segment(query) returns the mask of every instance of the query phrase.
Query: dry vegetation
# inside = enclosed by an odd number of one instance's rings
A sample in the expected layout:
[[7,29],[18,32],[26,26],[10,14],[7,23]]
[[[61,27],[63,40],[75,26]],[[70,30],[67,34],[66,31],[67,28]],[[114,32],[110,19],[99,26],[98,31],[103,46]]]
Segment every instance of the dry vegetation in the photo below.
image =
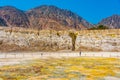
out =
[[30,29],[26,28],[16,27],[0,27],[0,30],[5,30],[7,32],[12,32],[10,31],[15,32],[28,33],[33,33],[37,34],[38,32],[41,33],[47,33],[45,32],[51,33],[49,32],[55,33],[57,33],[60,34],[58,33],[63,34],[68,34],[68,32],[75,32],[76,35],[88,35],[90,33],[96,34],[101,33],[102,35],[106,35],[114,37],[116,33],[117,34],[120,34],[120,29],[113,29],[99,30],[76,30],[72,29],[67,31],[65,30],[55,31],[57,30],[42,30],[32,29],[28,28]]
[[112,58],[86,58],[83,57],[79,58],[69,58],[53,59],[54,58],[45,59],[30,61],[26,64],[23,64],[23,63],[19,65],[7,66],[0,67],[0,80],[78,80],[84,78],[86,79],[84,80],[104,80],[104,77],[109,76],[113,76],[119,78],[120,78],[120,59]]
[[[104,44],[103,42],[102,44],[102,40],[107,40],[107,37],[109,41],[108,43],[107,42],[107,41],[105,42],[107,45],[109,43],[112,46],[114,46],[114,49],[112,50],[107,50],[110,51],[119,51],[119,49],[120,29],[116,29],[102,30],[82,30],[78,31],[72,30],[64,31],[46,30],[42,30],[28,29],[16,27],[0,27],[0,31],[5,31],[7,35],[1,38],[0,43],[0,51],[9,51],[7,52],[14,51],[50,51],[67,50],[72,50],[81,51],[79,50],[86,51],[104,51],[101,49],[101,45]],[[27,46],[26,45],[20,46],[16,43],[17,44],[14,44],[15,39],[17,43],[17,39],[19,43],[26,42]],[[10,39],[13,43],[11,44],[7,44],[2,42],[6,41],[2,38],[4,38],[8,40],[7,43],[11,42],[9,41]],[[52,42],[51,38],[54,37],[53,39],[56,40],[54,39],[58,40],[58,39],[62,41],[56,41]],[[25,40],[23,41],[22,41],[17,38],[21,37]],[[71,40],[69,42],[69,38],[70,36]],[[13,36],[11,37],[9,39],[9,36]],[[79,41],[82,39],[82,42]],[[84,43],[82,46],[81,43]],[[86,44],[89,44],[87,47]],[[97,44],[97,47],[94,45]],[[96,47],[91,47],[91,46],[95,46]],[[67,44],[63,44],[66,43],[67,41]],[[34,39],[31,38],[34,37]],[[112,42],[110,42],[111,39]],[[75,41],[77,40],[78,42]],[[77,43],[77,48],[76,46]],[[79,40],[78,38],[79,36]],[[88,39],[88,43],[87,41]],[[84,42],[85,40],[85,44]],[[60,46],[59,44],[60,42]],[[67,37],[64,37],[65,36]],[[49,42],[46,42],[47,41]],[[98,43],[95,43],[96,42]],[[115,48],[116,47],[118,48]]]

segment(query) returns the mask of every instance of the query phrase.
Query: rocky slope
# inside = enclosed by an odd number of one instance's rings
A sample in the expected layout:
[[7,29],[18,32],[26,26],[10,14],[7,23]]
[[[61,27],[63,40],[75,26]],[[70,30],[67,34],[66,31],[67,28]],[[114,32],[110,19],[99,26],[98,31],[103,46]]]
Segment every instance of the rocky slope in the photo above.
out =
[[[57,8],[59,7],[54,6],[42,5],[44,6],[40,6],[32,9],[25,12],[14,7],[10,6],[6,6],[0,7],[0,26],[18,27],[30,28],[42,30],[45,29],[52,30],[50,29],[55,30],[66,30],[73,29],[78,30],[85,29],[95,26],[91,24],[81,17],[74,13],[68,10]],[[120,15],[114,15],[104,19],[96,25],[104,25],[109,27],[110,28],[120,28]]]
[[30,22],[30,26],[32,27],[36,27],[42,29],[46,29],[47,27],[47,29],[51,28],[52,29],[58,29],[58,30],[62,29],[64,30],[65,28],[82,29],[87,28],[93,25],[91,25],[91,24],[86,21],[81,17],[70,11],[62,9],[59,8],[54,6],[49,6],[45,5],[43,6],[37,7],[26,12],[27,16],[28,15]]
[[99,24],[101,24],[109,27],[110,28],[120,28],[120,15],[114,15],[112,16],[111,16],[102,20]]
[[4,20],[8,27],[9,26],[14,27],[14,26],[21,27],[28,27],[29,25],[29,21],[26,15],[23,11],[11,6],[3,6],[5,7],[0,7],[0,17]]
[[[43,5],[44,6],[37,7],[25,12],[14,7],[10,6],[6,6],[0,7],[0,16],[4,21],[7,26],[14,27],[14,26],[17,27],[25,27],[41,29],[51,29],[58,30],[75,29],[85,29],[92,26],[93,25],[89,23],[81,17],[70,11],[58,8],[58,7],[53,6],[49,6]],[[4,23],[1,22],[4,22],[0,20],[2,25],[1,25],[2,27]]]
[[0,26],[7,26],[6,22],[1,18],[0,19]]

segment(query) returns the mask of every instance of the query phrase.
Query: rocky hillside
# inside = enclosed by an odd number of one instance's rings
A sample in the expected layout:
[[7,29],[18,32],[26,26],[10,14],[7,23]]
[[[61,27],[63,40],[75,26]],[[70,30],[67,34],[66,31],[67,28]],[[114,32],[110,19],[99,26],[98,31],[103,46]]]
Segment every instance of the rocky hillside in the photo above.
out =
[[0,26],[7,26],[6,22],[1,18],[0,19]]
[[5,7],[0,7],[0,17],[4,20],[6,25],[8,26],[12,26],[23,27],[28,27],[29,25],[29,21],[26,15],[23,11],[18,9],[14,7],[8,6],[3,6]]
[[85,20],[81,17],[70,11],[58,8],[59,7],[52,6],[48,6],[44,5],[44,6],[37,7],[25,12],[14,7],[10,6],[8,6],[0,7],[0,23],[2,27],[5,22],[6,26],[15,27],[13,26],[18,27],[25,27],[41,29],[51,29],[58,30],[75,29],[85,29],[92,26],[92,25]]
[[109,27],[110,28],[120,28],[120,15],[114,15],[112,16],[111,16],[102,20],[99,24],[101,24]]
[[57,30],[63,29],[63,30],[67,28],[70,29],[68,28],[72,29],[70,28],[77,29],[82,29],[87,28],[91,26],[93,26],[81,17],[70,11],[58,8],[59,7],[52,6],[48,6],[44,5],[44,6],[37,7],[26,12],[27,16],[28,15],[30,22],[30,26],[32,27],[36,27],[42,29],[47,29],[51,28],[52,29],[56,29],[54,30],[59,29]]
[[[86,29],[90,28],[94,26],[95,28],[95,25],[93,25],[88,22],[84,19],[78,15],[68,10],[57,8],[59,7],[53,6],[44,5],[37,7],[27,11],[23,11],[11,6],[6,6],[0,7],[0,26],[16,27],[20,27],[36,29],[43,30],[43,29],[46,30],[44,29],[51,30],[66,30],[73,29],[77,30]],[[120,28],[120,15],[114,15],[104,19],[96,25],[104,25],[110,28]]]

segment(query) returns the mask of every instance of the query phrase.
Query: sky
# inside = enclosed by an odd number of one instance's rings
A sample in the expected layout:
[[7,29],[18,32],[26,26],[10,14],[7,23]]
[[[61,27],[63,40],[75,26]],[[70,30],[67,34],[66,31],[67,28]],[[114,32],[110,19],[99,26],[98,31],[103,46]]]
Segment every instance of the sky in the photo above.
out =
[[70,10],[75,13],[82,17],[86,20],[90,22],[91,23],[96,24],[104,18],[111,16],[115,14],[116,14],[120,15],[120,0],[0,0],[0,6],[7,6],[5,5],[13,6],[20,9],[25,11],[38,6],[43,5],[53,5],[58,7],[64,9]]

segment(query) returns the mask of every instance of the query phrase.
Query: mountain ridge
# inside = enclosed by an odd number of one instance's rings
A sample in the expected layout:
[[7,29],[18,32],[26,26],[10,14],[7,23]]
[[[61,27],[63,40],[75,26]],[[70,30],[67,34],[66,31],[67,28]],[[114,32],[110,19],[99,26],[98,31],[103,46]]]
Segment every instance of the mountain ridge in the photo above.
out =
[[[12,6],[2,6],[4,7],[0,7],[0,17],[6,22],[7,26],[12,26],[21,27],[28,27],[29,23],[29,21],[26,16],[26,15],[23,11],[16,8]],[[18,26],[18,25],[19,25],[20,26]]]
[[113,15],[108,17],[101,20],[98,24],[104,25],[108,27],[109,28],[116,28],[114,29],[120,28],[120,15],[119,14],[115,14]]
[[[2,17],[3,21],[4,19],[7,25],[8,26],[25,27],[35,28],[44,29],[48,28],[49,29],[56,29],[54,30],[59,29],[57,30],[62,29],[85,29],[93,25],[91,24],[78,15],[74,13],[71,11],[63,9],[61,9],[55,6],[51,5],[50,6],[48,5],[42,5],[44,6],[39,6],[31,9],[27,11],[25,11],[25,12],[12,6],[6,6],[0,7],[0,17]],[[45,23],[46,21],[46,25]]]
[[77,30],[86,29],[93,27],[97,25],[104,25],[108,27],[109,28],[120,28],[120,15],[113,15],[109,17],[102,19],[98,24],[94,25],[87,21],[82,17],[71,11],[66,9],[62,9],[57,7],[53,5],[43,5],[36,7],[26,11],[21,10],[16,8],[17,7],[11,6],[4,6],[0,7],[0,26],[17,27],[31,28],[36,29],[42,30],[43,29],[47,29],[51,30],[49,29],[58,30],[66,30],[73,29]]

